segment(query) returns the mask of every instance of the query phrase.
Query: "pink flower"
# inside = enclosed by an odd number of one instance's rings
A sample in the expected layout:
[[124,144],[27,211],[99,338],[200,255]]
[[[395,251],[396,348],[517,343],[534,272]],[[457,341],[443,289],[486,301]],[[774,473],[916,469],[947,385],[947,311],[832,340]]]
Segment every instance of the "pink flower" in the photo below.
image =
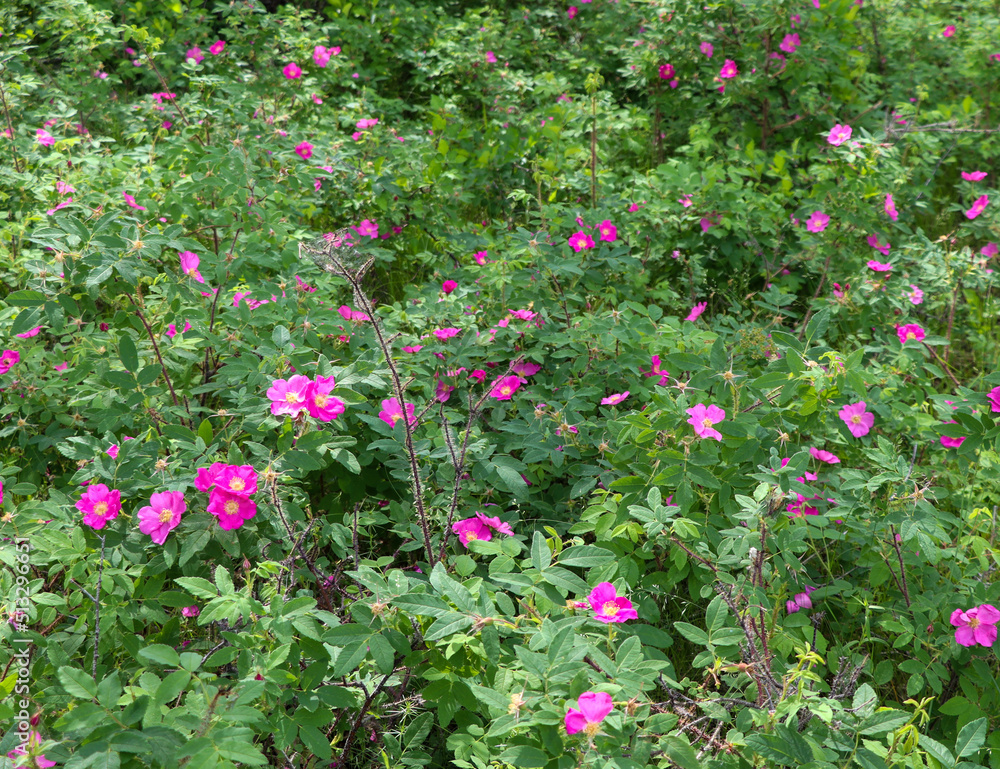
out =
[[997,243],[993,242],[989,242],[980,249],[980,253],[985,257],[989,258],[997,255],[1000,250]]
[[488,251],[485,250],[477,252],[472,256],[478,265],[485,265],[488,260]]
[[206,492],[215,485],[218,478],[221,474],[229,465],[221,462],[215,462],[208,468],[198,468],[194,484],[197,489],[202,492]]
[[42,327],[39,326],[24,332],[16,335],[17,337],[26,339],[36,336],[40,333]]
[[581,230],[574,234],[569,238],[568,243],[573,250],[578,253],[585,249],[593,248],[595,244],[592,238],[587,234]]
[[345,405],[342,400],[331,395],[335,387],[335,377],[329,377],[317,376],[308,396],[307,407],[311,416],[319,421],[326,422],[332,421],[345,411]]
[[785,36],[779,46],[779,48],[787,53],[794,53],[801,44],[799,36],[797,33],[792,33]]
[[364,219],[355,229],[358,235],[362,237],[367,236],[373,239],[378,238],[378,227],[377,223],[368,219]]
[[51,146],[55,144],[56,140],[53,136],[43,129],[37,129],[36,132],[37,142],[44,146]]
[[617,595],[615,587],[610,582],[603,582],[594,587],[587,599],[591,608],[595,613],[595,620],[606,623],[618,623],[638,618],[637,612],[633,609],[631,601],[624,597]]
[[329,62],[330,58],[333,53],[333,49],[329,49],[321,45],[314,46],[313,58],[316,65],[321,68],[325,68]]
[[987,395],[987,397],[991,407],[991,411],[995,413],[1000,413],[1000,386],[999,386],[992,389]]
[[303,411],[308,409],[307,403],[310,394],[311,382],[308,377],[301,375],[294,375],[289,380],[281,379],[275,379],[266,393],[271,402],[271,414],[276,415],[288,414],[295,418]]
[[485,55],[486,61],[490,63],[496,63],[497,59],[495,53],[492,51],[487,51]]
[[338,308],[338,313],[346,320],[360,322],[370,321],[369,316],[365,313],[360,311],[351,309],[348,305],[344,305]]
[[831,464],[840,463],[840,459],[835,455],[830,452],[812,447],[810,447],[809,451],[812,457],[819,461]]
[[955,635],[956,642],[960,645],[968,647],[976,645],[991,647],[997,639],[997,624],[1000,620],[1000,612],[993,605],[985,604],[963,612],[959,609],[954,610],[950,618],[950,623],[957,628]]
[[55,185],[58,193],[65,195],[70,193],[75,192],[75,188],[69,184],[64,181],[58,180]]
[[110,456],[113,459],[117,459],[119,454],[119,448],[118,444],[113,444],[106,450],[106,454]]
[[922,341],[926,335],[922,327],[917,324],[905,324],[897,327],[897,331],[901,344],[905,344],[909,340]]
[[68,363],[64,361],[62,363],[54,365],[54,369],[61,372],[68,370]]
[[887,241],[882,245],[879,244],[879,236],[876,234],[867,237],[867,243],[872,247],[879,251],[884,256],[888,256],[891,246],[891,244]]
[[699,404],[686,410],[690,417],[687,422],[692,425],[697,436],[701,438],[713,438],[721,442],[722,438],[721,433],[714,429],[713,425],[722,421],[725,417],[725,411],[713,404],[708,406]]
[[612,224],[610,220],[603,220],[598,227],[600,234],[600,240],[611,242],[615,241],[617,237],[617,228]]
[[713,46],[710,42],[704,41],[700,45],[701,52],[709,58],[713,57],[714,50]]
[[188,251],[179,252],[180,264],[182,273],[187,276],[193,278],[196,282],[203,283],[205,282],[198,269],[200,263],[200,259],[194,252]]
[[196,604],[191,606],[183,607],[181,611],[182,616],[189,618],[194,618],[200,616],[200,609]]
[[475,515],[478,520],[492,530],[509,536],[513,536],[514,532],[509,524],[501,521],[499,517],[489,517],[481,512],[476,512]]
[[707,307],[707,302],[702,302],[694,305],[685,320],[693,322],[697,320]]
[[894,221],[898,221],[898,213],[895,206],[892,194],[887,194],[885,199],[884,208],[886,214]]
[[127,205],[134,209],[144,211],[148,209],[139,205],[136,200],[132,195],[123,192],[123,196]]
[[839,146],[851,138],[852,132],[852,128],[848,125],[844,125],[836,124],[830,132],[827,141],[834,146]]
[[[382,400],[381,405],[383,410],[378,415],[383,421],[391,427],[395,427],[397,421],[403,417],[403,413],[398,400],[394,398]],[[406,418],[408,423],[411,427],[415,425],[416,421],[414,413],[414,404],[408,403],[406,406]]]
[[[942,446],[949,448],[959,448],[966,439],[966,437],[962,437],[952,438],[948,436],[942,435],[939,439]],[[956,424],[955,420],[950,420],[944,423],[947,424]]]
[[807,221],[807,231],[816,233],[821,232],[826,228],[830,220],[830,217],[822,212],[816,210]]
[[286,65],[282,70],[285,77],[289,80],[301,78],[302,72],[301,68],[296,63],[292,62]]
[[307,141],[303,141],[294,148],[295,153],[299,155],[304,160],[308,159],[312,156],[313,145]]
[[226,44],[223,40],[218,40],[211,45],[209,49],[210,53],[214,56],[220,55],[225,48]]
[[583,730],[591,739],[599,730],[600,724],[613,708],[613,699],[608,693],[588,691],[580,695],[578,699],[579,709],[569,708],[564,720],[567,732],[570,736]]
[[186,504],[181,491],[155,493],[150,496],[150,506],[142,507],[138,512],[139,528],[142,533],[151,535],[152,540],[155,544],[163,545],[170,531],[177,527],[180,523],[182,514],[186,511]]
[[216,516],[221,528],[225,530],[232,530],[240,528],[246,521],[255,516],[256,512],[256,504],[249,497],[234,494],[215,487],[211,492],[207,512]]
[[651,358],[651,369],[647,372],[640,366],[640,372],[643,373],[646,377],[659,376],[660,380],[655,384],[658,386],[666,386],[669,382],[669,372],[665,371],[660,368],[661,364],[660,357],[654,354]]
[[17,351],[11,350],[5,350],[0,356],[0,375],[7,373],[11,367],[20,361],[20,355]]
[[739,73],[736,63],[732,60],[726,58],[718,76],[723,79],[728,79],[735,78]]
[[458,335],[462,329],[451,327],[433,330],[433,335],[440,341],[445,341]]
[[509,375],[499,379],[492,388],[489,395],[497,400],[510,400],[512,396],[520,387],[522,383],[521,378],[515,375]]
[[948,38],[954,35],[956,31],[956,27],[953,25],[948,25],[941,34],[945,37]]
[[[13,761],[15,766],[24,767],[30,767],[38,769],[50,769],[57,766],[57,763],[46,758],[39,750],[44,740],[40,733],[32,730],[28,735],[27,740],[20,743],[7,753],[7,757]],[[26,757],[26,761],[20,757]],[[32,723],[36,723],[32,718]]]
[[989,203],[988,195],[984,194],[976,200],[970,209],[965,212],[966,217],[971,220],[974,219],[980,215]]
[[962,178],[967,181],[974,182],[979,181],[987,177],[988,174],[986,172],[978,171],[972,172],[961,172]]
[[875,260],[869,260],[866,265],[872,270],[876,272],[888,272],[892,270],[892,265],[889,263],[882,263]]
[[50,216],[54,214],[57,211],[70,205],[73,201],[73,197],[69,197],[63,201],[58,204],[54,208],[46,210],[46,214]]
[[601,401],[601,405],[617,405],[626,399],[630,395],[629,391],[624,391],[626,392],[611,395],[602,399]]
[[469,374],[469,378],[476,382],[477,384],[481,384],[485,380],[486,374],[485,370],[481,369],[476,369]]
[[467,548],[470,541],[488,541],[492,539],[492,532],[490,528],[477,517],[473,517],[456,522],[452,525],[452,529],[459,537],[460,542]]
[[817,589],[807,586],[804,592],[795,595],[793,600],[786,601],[786,609],[789,614],[794,613],[802,609],[809,609],[814,608],[809,594]]
[[189,60],[193,60],[195,63],[199,63],[205,58],[200,48],[195,46],[186,51],[185,58]]
[[75,504],[76,508],[84,514],[83,523],[97,530],[103,529],[107,522],[117,517],[121,510],[120,490],[110,490],[103,484],[91,484]]
[[682,206],[686,208],[692,206],[693,204],[692,200],[690,195],[684,195],[677,200]]
[[578,12],[578,8],[575,6],[568,6],[567,12],[568,18],[572,20],[576,16]]
[[404,352],[410,353],[414,353],[418,352],[424,347],[421,345],[413,345],[411,346],[405,346],[402,348]]
[[848,429],[854,437],[859,438],[867,435],[874,423],[874,414],[866,411],[866,403],[863,401],[857,403],[846,405],[837,413],[845,423]]
[[442,287],[442,291],[447,295],[452,293],[456,289],[458,285],[456,281],[450,279],[443,282]]
[[917,305],[921,304],[923,300],[924,294],[921,289],[916,286],[917,285],[910,284],[911,292],[903,294],[909,299],[912,304]]
[[369,118],[365,119],[361,119],[357,121],[356,126],[359,130],[364,130],[375,127],[379,123],[379,119],[375,118]]
[[659,67],[659,78],[666,80],[670,80],[674,78],[675,72],[674,68],[670,63],[664,64]]
[[258,475],[255,469],[250,465],[223,465],[219,472],[214,477],[213,482],[217,489],[238,496],[249,496],[257,492],[257,485]]

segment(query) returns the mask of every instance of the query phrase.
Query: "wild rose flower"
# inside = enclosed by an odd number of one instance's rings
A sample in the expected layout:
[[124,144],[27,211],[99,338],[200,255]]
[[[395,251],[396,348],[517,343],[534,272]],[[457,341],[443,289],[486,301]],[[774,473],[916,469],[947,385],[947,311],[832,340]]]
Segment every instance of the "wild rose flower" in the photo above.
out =
[[286,65],[282,70],[285,77],[289,80],[301,78],[302,72],[301,68],[296,63],[292,62]]
[[50,216],[56,212],[70,205],[73,201],[73,197],[69,197],[63,201],[58,204],[53,208],[46,211],[46,214]]
[[492,530],[509,536],[513,536],[514,532],[510,525],[501,521],[499,517],[490,517],[481,512],[476,512],[475,515],[478,520]]
[[809,451],[812,457],[825,463],[832,464],[840,463],[840,459],[835,455],[830,452],[812,447],[810,447]]
[[973,172],[961,172],[962,178],[967,181],[974,182],[980,181],[988,176],[987,172],[976,171]]
[[647,372],[640,366],[640,370],[646,377],[659,376],[660,380],[655,384],[658,386],[666,386],[669,382],[669,372],[661,369],[661,363],[659,355],[653,355],[651,358],[651,369]]
[[737,64],[732,60],[726,58],[718,76],[722,79],[729,79],[734,78],[739,74]]
[[692,308],[689,314],[685,319],[687,321],[693,322],[697,320],[707,307],[707,302],[703,302],[699,303],[696,303]]
[[958,644],[967,647],[978,645],[991,648],[997,639],[997,624],[1000,620],[1000,612],[993,605],[985,604],[966,611],[958,609],[954,610],[950,618],[951,625],[957,628],[955,632],[955,639]]
[[976,200],[970,209],[965,212],[966,217],[971,220],[979,216],[985,209],[989,202],[988,195],[984,194]]
[[580,695],[578,699],[579,709],[569,708],[564,719],[565,726],[568,734],[572,735],[582,731],[590,738],[594,737],[600,729],[600,724],[613,708],[613,699],[608,693],[588,691]]
[[[942,446],[949,448],[959,448],[966,439],[965,436],[954,438],[945,435],[941,435],[939,439]],[[956,420],[948,420],[943,424],[957,424]]]
[[595,620],[606,623],[618,623],[637,618],[637,613],[634,609],[630,600],[622,596],[617,596],[615,586],[608,582],[602,582],[593,588],[587,599],[591,608],[595,613]]
[[[7,758],[11,760],[14,766],[25,767],[31,767],[35,769],[50,769],[57,766],[57,763],[46,758],[39,749],[45,739],[36,731],[30,731],[26,741],[17,745],[7,753]],[[32,724],[36,723],[33,718]]]
[[686,410],[690,417],[687,422],[692,425],[697,436],[701,438],[713,438],[721,442],[723,435],[714,429],[713,425],[722,421],[725,417],[725,411],[713,404],[708,406],[699,404]]
[[198,468],[194,484],[197,489],[202,492],[208,492],[215,484],[221,473],[229,466],[225,463],[219,462],[215,462],[208,468]]
[[490,63],[496,63],[497,59],[495,53],[492,51],[487,51],[485,55],[486,61]]
[[84,514],[83,523],[97,530],[103,529],[107,522],[117,517],[121,510],[120,490],[110,490],[103,484],[91,484],[75,504],[76,508]]
[[827,139],[828,143],[834,146],[839,146],[851,138],[852,132],[852,128],[848,125],[844,125],[836,124],[830,132]]
[[904,294],[912,304],[917,305],[921,304],[925,295],[920,288],[913,284],[910,284],[911,292],[904,292]]
[[295,153],[299,155],[304,160],[309,159],[312,155],[313,145],[307,141],[303,141],[294,148]]
[[629,391],[624,391],[626,392],[611,395],[602,399],[601,401],[601,405],[617,405],[626,399],[630,395]]
[[874,423],[874,414],[866,411],[866,402],[862,401],[857,403],[846,405],[838,413],[839,417],[844,421],[852,435],[857,438],[867,435]]
[[488,541],[492,539],[492,532],[490,528],[477,517],[473,517],[456,522],[452,525],[452,529],[459,537],[460,542],[467,548],[470,541]]
[[617,228],[612,224],[610,220],[604,220],[599,224],[600,240],[611,242],[615,241],[617,237]]
[[673,79],[675,74],[674,68],[670,63],[664,64],[659,67],[659,75],[660,79],[669,80]]
[[126,203],[128,205],[133,209],[145,211],[147,208],[140,206],[132,195],[123,192],[123,196]]
[[182,273],[187,276],[193,278],[196,282],[203,283],[205,282],[198,269],[200,263],[200,259],[194,252],[188,251],[179,252],[180,264]]
[[713,46],[710,42],[704,41],[700,45],[701,52],[709,58],[713,57],[714,50]]
[[779,46],[779,48],[787,53],[794,53],[801,43],[799,35],[796,33],[792,33],[785,36]]
[[830,220],[829,216],[819,211],[815,211],[811,217],[807,221],[807,231],[816,233],[821,232],[826,228]]
[[28,331],[14,335],[18,337],[26,339],[36,336],[40,333],[42,326],[38,326],[33,328]]
[[185,320],[185,325],[181,332],[177,332],[176,325],[172,323],[168,325],[167,331],[165,332],[168,337],[172,339],[174,337],[179,333],[184,333],[192,328],[191,323]]
[[892,270],[892,265],[889,263],[882,263],[875,260],[869,260],[866,265],[872,270],[876,272],[888,272]]
[[593,248],[595,244],[593,240],[589,235],[582,231],[581,230],[569,237],[568,243],[573,250],[578,253],[585,249]]
[[314,46],[313,58],[316,65],[321,68],[325,68],[329,62],[332,54],[332,49],[329,49],[321,45]]
[[995,256],[1000,252],[1000,248],[997,243],[993,242],[989,242],[984,246],[980,250],[981,255],[988,258]]
[[335,388],[335,377],[329,377],[317,376],[309,392],[306,405],[311,416],[323,422],[328,422],[334,420],[345,411],[345,403],[340,399],[330,394]]
[[[382,410],[378,415],[383,421],[391,427],[395,427],[396,423],[404,416],[398,400],[395,397],[390,399],[386,399],[381,402]],[[406,417],[407,421],[411,426],[415,425],[416,419],[414,413],[414,404],[408,403],[406,406]]]
[[249,496],[257,492],[258,473],[251,465],[224,465],[214,478],[214,484],[218,489],[237,496]]
[[686,194],[681,196],[678,201],[682,206],[686,208],[692,206],[693,204],[691,196]]
[[473,257],[478,265],[483,265],[487,263],[488,259],[488,251],[485,250],[474,253]]
[[887,194],[885,198],[884,209],[885,213],[894,221],[898,221],[898,213],[893,198],[892,194]]
[[458,285],[456,281],[448,279],[442,283],[442,292],[447,295],[452,293],[456,289]]
[[152,494],[150,498],[150,505],[141,508],[138,512],[139,528],[142,533],[149,534],[155,544],[163,545],[170,532],[180,524],[182,514],[186,511],[186,505],[182,492],[175,491],[171,492],[161,492]]
[[312,382],[308,377],[301,375],[296,375],[288,379],[275,379],[266,393],[271,402],[271,414],[276,415],[288,414],[295,418],[303,411],[308,409],[307,403],[309,399]]
[[226,44],[223,40],[218,40],[211,45],[209,49],[210,53],[214,56],[220,55],[225,48]]
[[207,512],[216,516],[221,528],[225,530],[232,530],[240,528],[246,521],[255,516],[257,508],[256,503],[246,496],[234,494],[215,487],[211,492]]
[[361,130],[366,130],[374,127],[379,124],[379,119],[375,118],[368,118],[364,119],[357,120],[356,127]]
[[367,236],[373,239],[378,238],[378,227],[377,223],[368,219],[364,219],[355,229],[358,235],[362,237]]
[[575,6],[569,6],[567,10],[567,15],[570,20],[574,19],[578,12],[578,8]]
[[987,397],[991,407],[991,411],[995,413],[1000,413],[1000,386],[999,386],[992,389],[987,395]]
[[445,341],[458,335],[461,331],[461,329],[452,327],[435,329],[432,334],[440,341]]
[[477,384],[481,384],[485,380],[486,374],[485,370],[481,369],[476,369],[469,374],[469,378],[476,382]]
[[338,313],[346,320],[358,322],[370,321],[370,317],[366,313],[356,310],[351,309],[348,305],[344,305],[338,308]]
[[531,321],[539,314],[530,310],[521,309],[519,310],[509,310],[509,314],[515,318],[526,321]]
[[805,516],[815,516],[819,514],[818,508],[808,506],[804,503],[813,499],[820,499],[819,495],[807,499],[800,493],[796,493],[797,498],[796,502],[786,504],[786,511],[794,518],[801,518]]
[[922,327],[917,324],[905,324],[897,327],[897,332],[901,345],[911,340],[922,341],[926,335]]
[[954,35],[956,31],[956,27],[953,25],[948,25],[941,34],[945,37],[948,38]]
[[200,48],[195,46],[186,51],[185,58],[189,60],[192,60],[196,63],[200,63],[205,58]]
[[75,188],[71,185],[63,181],[59,180],[55,184],[57,192],[64,195],[75,192]]
[[497,400],[510,400],[515,392],[520,388],[522,381],[517,375],[509,375],[499,379],[494,385],[490,392],[490,396]]
[[5,350],[0,356],[0,375],[7,373],[13,365],[17,364],[20,360],[20,355],[17,351],[11,350]]
[[813,587],[807,586],[804,592],[795,595],[793,600],[786,601],[786,609],[789,614],[795,613],[801,609],[810,609],[814,607],[811,601],[810,594],[817,589]]
[[200,616],[200,609],[196,604],[191,606],[184,607],[180,610],[183,617],[190,618],[194,618]]
[[411,353],[416,353],[423,349],[423,345],[414,345],[410,346],[405,346],[402,348],[404,352]]

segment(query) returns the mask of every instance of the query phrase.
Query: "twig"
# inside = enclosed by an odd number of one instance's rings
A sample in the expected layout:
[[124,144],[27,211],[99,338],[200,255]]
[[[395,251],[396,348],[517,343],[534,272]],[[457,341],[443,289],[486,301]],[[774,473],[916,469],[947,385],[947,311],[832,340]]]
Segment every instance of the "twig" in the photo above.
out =
[[925,342],[922,343],[941,364],[946,373],[955,385],[957,387],[961,387],[961,385],[950,370],[948,363],[939,356],[932,346],[929,345]]
[[99,625],[100,603],[100,599],[102,583],[105,548],[105,535],[100,535],[101,547],[96,594],[94,599],[95,615],[94,644],[94,648],[92,668],[92,676],[97,684],[97,673],[99,638],[100,629]]
[[[3,108],[10,136],[10,146],[14,160],[15,170],[19,173],[21,172],[20,161],[16,146],[14,129],[2,85],[0,85],[0,101],[2,101]],[[6,74],[6,66],[3,73]]]
[[671,536],[670,540],[676,544],[690,556],[709,568],[714,574],[718,575],[718,568],[708,560],[695,553],[686,546],[675,536]]
[[[161,367],[162,373],[172,397],[174,406],[179,408],[179,402],[173,386],[166,366],[162,357],[159,347],[156,342],[154,333],[144,317],[140,306],[130,294],[125,294],[136,309],[138,317],[146,330],[153,347],[154,352]],[[187,409],[190,422],[189,427],[193,422],[193,417],[191,417],[190,408],[185,399],[185,405]]]
[[900,570],[901,587],[907,607],[911,609],[911,603],[908,591],[908,587],[905,572],[905,568],[900,546],[896,538],[895,528],[891,524],[890,529],[892,536],[891,543],[896,552],[899,564]]

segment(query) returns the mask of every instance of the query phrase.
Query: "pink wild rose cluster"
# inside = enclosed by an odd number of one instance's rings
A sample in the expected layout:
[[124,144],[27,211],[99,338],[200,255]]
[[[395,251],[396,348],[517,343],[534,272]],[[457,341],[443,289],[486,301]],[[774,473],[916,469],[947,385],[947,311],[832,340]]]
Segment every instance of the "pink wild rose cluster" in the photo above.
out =
[[257,492],[258,474],[251,465],[238,466],[217,462],[206,468],[198,468],[194,486],[200,491],[209,493],[208,512],[216,516],[221,528],[225,530],[237,529],[256,514],[256,504],[250,497]]
[[468,549],[470,541],[491,541],[494,531],[511,537],[514,533],[510,525],[502,521],[497,517],[490,517],[477,511],[474,517],[458,521],[452,525],[453,532],[458,536],[461,543]]
[[798,612],[801,609],[809,609],[813,608],[810,594],[817,589],[813,587],[807,586],[804,592],[794,595],[793,599],[786,601],[786,611],[790,614]]
[[950,624],[956,628],[955,635],[956,642],[960,645],[967,647],[978,645],[985,647],[992,647],[997,638],[997,624],[1000,620],[1000,611],[990,604],[984,604],[968,610],[955,609],[950,618]]
[[270,410],[273,415],[278,416],[285,414],[298,418],[305,412],[319,421],[330,422],[345,411],[345,403],[331,394],[335,387],[335,377],[317,376],[314,381],[303,375],[294,375],[287,380],[283,379],[274,380],[266,393],[271,402]]

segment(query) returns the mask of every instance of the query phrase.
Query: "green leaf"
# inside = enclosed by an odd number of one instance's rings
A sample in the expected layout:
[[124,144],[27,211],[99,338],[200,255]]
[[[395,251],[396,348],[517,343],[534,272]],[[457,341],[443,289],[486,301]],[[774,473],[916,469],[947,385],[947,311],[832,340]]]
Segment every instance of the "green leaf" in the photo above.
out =
[[272,334],[272,341],[278,348],[282,348],[290,342],[290,334],[287,328],[279,325],[274,328]]
[[800,766],[813,760],[812,751],[805,739],[793,730],[783,725],[778,725],[775,729],[775,735],[751,734],[745,738],[747,746],[766,760],[783,765],[794,766]]
[[191,678],[191,672],[184,670],[178,670],[166,677],[157,688],[153,700],[155,706],[165,705],[175,700],[186,688]]
[[304,745],[317,758],[323,760],[329,760],[332,756],[332,748],[329,742],[321,731],[314,726],[304,725],[300,724],[298,728],[299,737]]
[[9,335],[16,335],[30,330],[37,325],[36,321],[40,317],[41,311],[37,308],[24,309],[20,312],[15,319],[13,324],[9,331]]
[[215,570],[215,577],[216,583],[222,595],[231,595],[235,592],[233,582],[228,570],[222,565],[218,565]]
[[119,338],[119,356],[125,369],[131,372],[135,372],[139,370],[139,363],[137,350],[135,344],[130,335],[123,333]]
[[550,549],[543,533],[539,531],[535,531],[533,536],[531,548],[531,563],[534,568],[540,571],[545,570],[551,563],[552,557]]
[[728,608],[723,600],[721,596],[716,596],[710,603],[706,611],[706,627],[710,635],[723,627],[726,618],[728,614]]
[[206,446],[210,445],[214,436],[211,423],[209,419],[204,419],[199,426],[197,433],[200,438],[205,442]]
[[453,612],[434,621],[428,629],[424,636],[425,640],[430,641],[442,639],[459,632],[471,626],[473,621],[471,617]]
[[420,746],[428,735],[433,724],[433,714],[429,712],[424,712],[416,717],[407,727],[402,738],[403,745],[408,749]]
[[925,734],[920,734],[918,744],[919,748],[938,761],[945,767],[953,767],[956,763],[956,759],[949,749],[944,745]]
[[661,742],[664,750],[672,762],[683,769],[702,769],[701,763],[699,762],[692,746],[685,740],[676,736],[667,736]]
[[178,654],[174,648],[163,644],[154,644],[144,648],[139,651],[138,656],[143,659],[158,665],[169,667],[178,667],[180,664],[180,659]]
[[558,560],[559,565],[565,567],[570,566],[586,568],[603,565],[617,559],[615,554],[604,548],[587,545],[581,545],[568,548],[561,553]]
[[522,498],[527,490],[527,485],[519,472],[509,466],[495,463],[494,468],[507,491],[518,498]]
[[34,307],[42,305],[45,301],[45,295],[40,292],[31,290],[19,290],[9,294],[4,300],[8,305],[15,307]]
[[372,636],[369,640],[369,650],[379,672],[384,675],[392,672],[394,665],[395,652],[387,639],[382,634]]
[[81,670],[67,666],[62,667],[58,671],[58,677],[65,690],[72,696],[78,698],[95,699],[97,695],[97,685],[92,678]]
[[196,597],[208,599],[213,599],[219,596],[219,592],[214,584],[205,579],[196,577],[179,577],[174,581],[180,586]]
[[709,641],[707,632],[698,627],[688,623],[679,621],[674,623],[675,629],[688,640],[699,645],[707,645]]
[[530,769],[544,767],[548,762],[548,755],[540,749],[534,747],[522,745],[518,745],[507,748],[499,757],[499,761],[505,763],[509,764],[520,769]]
[[986,736],[987,722],[985,718],[980,718],[965,725],[959,733],[956,743],[955,750],[959,759],[973,754],[980,750],[985,743]]

